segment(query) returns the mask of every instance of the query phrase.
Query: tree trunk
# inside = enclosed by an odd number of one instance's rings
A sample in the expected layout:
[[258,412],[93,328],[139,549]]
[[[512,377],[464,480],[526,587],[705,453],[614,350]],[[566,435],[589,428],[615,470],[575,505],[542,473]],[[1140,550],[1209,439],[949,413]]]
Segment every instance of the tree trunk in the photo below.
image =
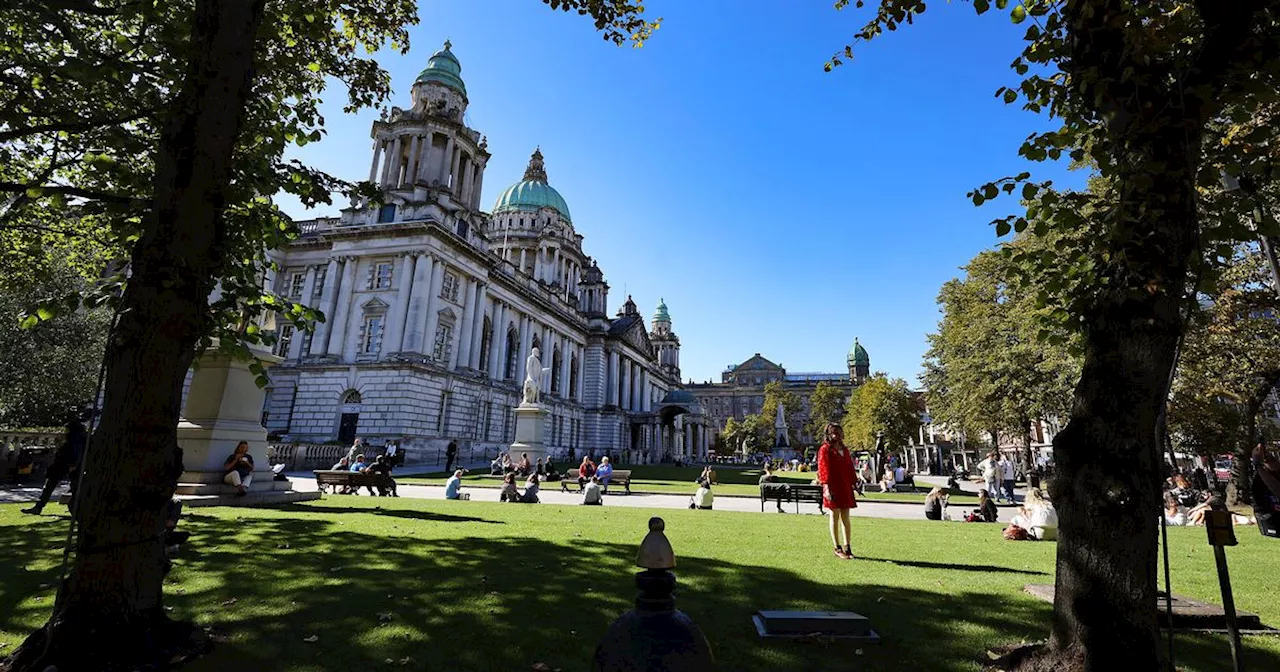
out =
[[1022,669],[1155,671],[1162,668],[1156,616],[1157,542],[1162,455],[1159,426],[1182,325],[1180,311],[1189,262],[1198,249],[1193,157],[1199,155],[1199,127],[1176,117],[1143,120],[1117,132],[1131,163],[1118,169],[1120,194],[1112,215],[1111,249],[1121,253],[1104,271],[1111,282],[1087,314],[1084,363],[1068,426],[1054,438],[1056,477],[1050,482],[1050,495],[1059,514],[1054,619],[1049,647],[1023,664]]
[[1029,487],[1030,475],[1035,463],[1032,447],[1031,423],[1030,419],[1023,419],[1024,454],[1023,458],[1024,462],[1024,474],[1028,481]]
[[1252,450],[1257,441],[1257,418],[1265,397],[1250,399],[1246,406],[1244,422],[1244,433],[1237,442],[1233,455],[1233,461],[1230,480],[1227,489],[1226,501],[1234,505],[1252,505]]
[[41,671],[54,665],[62,672],[81,670],[130,670],[146,666],[166,667],[173,649],[185,647],[189,628],[167,621],[162,606],[164,510],[183,468],[176,437],[183,379],[195,356],[195,344],[209,329],[208,297],[222,269],[223,207],[231,176],[231,162],[252,77],[253,49],[264,6],[263,0],[197,0],[193,15],[186,76],[159,141],[153,202],[131,260],[132,274],[124,294],[118,326],[106,354],[106,392],[101,420],[86,454],[86,475],[76,514],[79,523],[74,565],[59,591],[52,616],[43,628],[31,634],[9,661],[11,672]]

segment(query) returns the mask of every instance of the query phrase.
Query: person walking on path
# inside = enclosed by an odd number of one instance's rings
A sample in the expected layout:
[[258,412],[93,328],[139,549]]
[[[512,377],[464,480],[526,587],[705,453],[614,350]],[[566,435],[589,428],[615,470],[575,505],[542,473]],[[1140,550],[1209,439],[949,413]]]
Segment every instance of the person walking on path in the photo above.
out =
[[997,501],[1001,499],[1001,475],[996,452],[992,451],[977,466],[988,491]]
[[[850,452],[843,442],[843,433],[841,427],[834,423],[828,423],[825,433],[826,442],[820,447],[818,454],[817,482],[823,487],[823,504],[831,512],[830,531],[836,557],[843,559],[852,559],[850,509],[857,507],[853,488],[857,479]],[[843,549],[839,540],[841,527],[843,531],[844,544]]]
[[82,461],[88,437],[87,430],[77,414],[73,414],[68,418],[66,438],[55,453],[53,461],[46,473],[46,482],[38,500],[32,507],[23,509],[23,513],[39,515],[50,499],[54,491],[64,478],[70,477],[71,506],[74,507],[80,465]]
[[453,470],[453,465],[457,455],[457,450],[458,450],[456,441],[452,441],[447,445],[446,454],[445,472],[449,472]]
[[1016,479],[1014,463],[1006,456],[1002,454],[998,463],[1000,468],[1004,493],[1011,503],[1016,503],[1014,487]]

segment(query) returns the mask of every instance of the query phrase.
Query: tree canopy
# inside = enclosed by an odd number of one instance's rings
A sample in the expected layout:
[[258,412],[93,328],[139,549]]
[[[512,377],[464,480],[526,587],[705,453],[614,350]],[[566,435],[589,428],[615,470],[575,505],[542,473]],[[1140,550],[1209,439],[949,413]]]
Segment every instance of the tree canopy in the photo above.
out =
[[883,447],[889,449],[904,447],[910,444],[920,427],[920,410],[904,379],[889,379],[885,374],[878,372],[856,388],[850,397],[842,423],[846,444],[854,450],[871,450],[875,448],[877,435],[883,433],[884,440]]

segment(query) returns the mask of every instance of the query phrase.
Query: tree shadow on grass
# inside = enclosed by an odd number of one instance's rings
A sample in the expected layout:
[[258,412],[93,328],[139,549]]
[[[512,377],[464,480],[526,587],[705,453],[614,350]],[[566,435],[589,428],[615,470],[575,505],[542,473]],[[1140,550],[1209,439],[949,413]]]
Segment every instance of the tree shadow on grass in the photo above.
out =
[[1010,573],[1037,576],[1050,576],[1047,572],[991,565],[977,564],[962,564],[942,563],[923,561],[900,560],[885,558],[866,557],[859,555],[857,559],[872,562],[879,562],[894,565],[926,569],[936,569],[954,571],[968,571],[990,573]]
[[385,516],[436,522],[463,522],[497,524],[505,524],[505,522],[470,516],[461,516],[409,509],[387,509],[379,507],[346,507],[321,505],[277,504],[271,504],[254,507],[260,509],[268,509],[292,513],[359,514]]

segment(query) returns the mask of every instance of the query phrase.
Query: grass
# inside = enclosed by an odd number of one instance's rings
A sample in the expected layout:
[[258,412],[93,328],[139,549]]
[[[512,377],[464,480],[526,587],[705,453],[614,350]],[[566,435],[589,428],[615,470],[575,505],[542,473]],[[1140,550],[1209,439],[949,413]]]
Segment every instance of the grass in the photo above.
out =
[[[529,670],[537,661],[568,671],[587,670],[593,649],[610,621],[631,607],[635,553],[651,512],[640,509],[399,499],[331,498],[317,502],[262,509],[195,509],[181,525],[194,534],[169,579],[167,602],[178,616],[212,627],[221,641],[210,655],[186,667],[194,672],[244,670]],[[1052,607],[1021,592],[1025,583],[1052,583],[1054,544],[1002,541],[999,526],[855,519],[856,550],[867,558],[842,562],[829,556],[824,520],[714,511],[662,511],[678,559],[678,606],[700,625],[711,643],[721,670],[883,670],[974,671],[988,645],[1043,637]],[[0,656],[7,653],[46,618],[54,592],[66,518],[23,516],[18,505],[1,505],[0,521]],[[884,643],[862,648],[840,643],[782,643],[757,639],[748,617],[758,609],[854,610],[871,618]],[[1275,542],[1241,529],[1241,545],[1229,550],[1237,606],[1280,624],[1280,601],[1273,600]],[[1213,558],[1201,529],[1170,529],[1175,592],[1217,603]],[[1231,669],[1224,636],[1182,635],[1178,644],[1179,664],[1193,672]],[[1280,638],[1246,637],[1249,669],[1280,669]]]
[[[615,467],[632,470],[631,491],[636,493],[657,494],[691,494],[696,488],[694,482],[701,472],[701,467],[678,467],[671,465],[638,465],[631,467]],[[716,470],[717,484],[714,488],[716,496],[734,496],[759,497],[758,480],[762,472],[758,469],[742,469],[720,468]],[[924,503],[925,493],[884,493],[869,491],[859,496],[859,500],[917,503]],[[437,472],[419,475],[396,477],[398,483],[443,486],[451,473]],[[472,487],[501,487],[500,480],[478,470],[463,477],[465,485]],[[781,482],[811,483],[816,475],[812,472],[775,472]],[[977,497],[957,494],[949,500],[954,505],[977,504]]]

